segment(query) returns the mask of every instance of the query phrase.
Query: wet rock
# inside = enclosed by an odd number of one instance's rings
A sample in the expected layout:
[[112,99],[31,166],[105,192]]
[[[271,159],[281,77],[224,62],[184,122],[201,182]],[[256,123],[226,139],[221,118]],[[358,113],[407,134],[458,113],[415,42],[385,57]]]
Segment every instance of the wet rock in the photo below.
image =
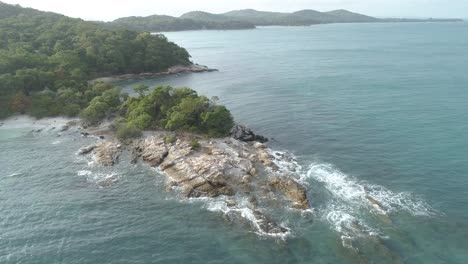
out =
[[257,210],[254,210],[253,213],[256,219],[255,223],[257,228],[258,228],[261,233],[270,235],[277,236],[285,235],[289,230],[277,224],[268,218],[261,212]]
[[[260,233],[276,236],[287,234],[289,230],[271,220],[268,215],[268,211],[260,206],[283,206],[282,200],[294,201],[294,207],[301,209],[309,209],[305,188],[282,171],[278,171],[275,158],[266,146],[259,142],[249,143],[231,138],[203,140],[199,138],[200,150],[196,151],[192,150],[191,143],[192,139],[190,135],[182,135],[174,140],[164,140],[168,133],[158,133],[158,134],[134,141],[131,146],[132,155],[131,162],[136,164],[139,160],[151,166],[159,168],[167,178],[167,191],[176,190],[186,197],[201,197],[216,198],[225,202],[223,212],[231,212],[251,222]],[[114,142],[104,142],[83,149],[83,152],[95,154],[95,159],[100,165],[109,166],[115,163],[120,153],[118,144]]]
[[82,137],[87,137],[91,135],[87,132],[82,132],[80,133]]
[[94,149],[93,150],[95,155],[94,158],[96,162],[100,165],[105,166],[112,166],[118,162],[118,159],[120,155],[120,149],[121,145],[119,143],[113,142],[103,142],[97,145],[96,145]]
[[268,139],[267,138],[260,135],[256,135],[253,131],[246,127],[242,125],[235,125],[231,130],[231,136],[235,139],[246,142],[256,141],[261,142],[263,143],[268,141]]
[[89,146],[88,146],[80,148],[80,151],[79,149],[78,154],[83,155],[85,155],[91,153],[96,147],[96,145],[91,145]]
[[276,171],[279,169],[277,165],[273,162],[274,158],[268,151],[266,148],[263,144],[260,145],[256,144],[257,146],[255,149],[257,156],[256,154],[257,161],[264,165],[266,167],[270,168],[275,171]]
[[64,132],[69,130],[70,128],[70,126],[69,125],[66,125],[62,126],[59,130],[59,132]]
[[305,188],[294,180],[290,178],[279,177],[269,178],[268,184],[275,189],[283,193],[287,198],[295,203],[293,208],[298,209],[308,209],[310,208]]

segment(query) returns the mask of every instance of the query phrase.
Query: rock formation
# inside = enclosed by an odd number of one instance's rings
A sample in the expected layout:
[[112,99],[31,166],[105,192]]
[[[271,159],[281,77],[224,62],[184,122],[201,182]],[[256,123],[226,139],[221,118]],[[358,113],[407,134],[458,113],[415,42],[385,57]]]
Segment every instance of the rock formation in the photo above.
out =
[[263,143],[267,142],[269,140],[268,139],[260,135],[256,135],[253,131],[246,127],[242,125],[237,124],[232,128],[231,133],[232,137],[235,139],[246,142],[257,141]]
[[[249,210],[249,218],[257,232],[270,235],[282,235],[290,231],[267,216],[259,207],[257,203],[270,204],[301,210],[310,208],[305,188],[296,181],[294,172],[280,169],[276,158],[264,144],[257,142],[245,142],[232,138],[199,140],[200,148],[192,149],[191,138],[180,137],[173,143],[164,141],[164,135],[153,135],[133,142],[129,147],[133,157],[132,162],[142,161],[150,166],[159,168],[167,177],[167,182],[170,189],[178,189],[185,197],[207,197],[224,199],[227,210],[238,211]],[[104,166],[111,166],[116,163],[120,154],[120,144],[111,141],[103,142],[83,148],[78,152],[84,154],[93,153],[95,162]],[[238,208],[238,198],[247,201],[242,209]]]

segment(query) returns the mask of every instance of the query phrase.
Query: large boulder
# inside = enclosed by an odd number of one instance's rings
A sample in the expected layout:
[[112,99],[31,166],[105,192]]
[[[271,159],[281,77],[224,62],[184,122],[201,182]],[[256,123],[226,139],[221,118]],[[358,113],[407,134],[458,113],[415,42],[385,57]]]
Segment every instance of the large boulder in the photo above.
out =
[[134,149],[134,153],[138,156],[141,157],[143,161],[147,162],[150,166],[155,167],[159,166],[168,155],[168,149],[163,139],[158,138],[154,137],[144,139],[141,143],[140,141]]
[[97,144],[93,150],[94,154],[94,160],[95,160],[97,164],[104,166],[112,166],[117,163],[121,152],[121,146],[119,143],[110,141],[108,142],[104,142]]
[[86,155],[92,152],[97,146],[98,145],[89,145],[91,146],[86,146],[79,149],[78,154],[82,155]]
[[289,177],[273,177],[268,180],[269,186],[281,192],[290,200],[294,203],[293,207],[297,209],[309,209],[309,204],[305,188],[293,179]]
[[245,142],[257,141],[263,143],[268,141],[268,138],[256,134],[250,129],[242,125],[236,124],[231,130],[231,136],[235,139]]

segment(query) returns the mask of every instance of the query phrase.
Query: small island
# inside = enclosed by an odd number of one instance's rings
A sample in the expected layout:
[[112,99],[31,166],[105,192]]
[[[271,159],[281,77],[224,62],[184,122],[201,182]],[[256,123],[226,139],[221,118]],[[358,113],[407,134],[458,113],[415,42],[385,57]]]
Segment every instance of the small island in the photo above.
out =
[[[177,190],[186,197],[202,197],[222,199],[226,211],[248,213],[254,232],[265,235],[284,237],[291,231],[273,220],[257,208],[257,204],[287,207],[302,211],[310,209],[305,187],[298,182],[297,163],[291,154],[270,150],[264,143],[267,139],[236,123],[226,106],[218,104],[218,97],[209,98],[199,95],[191,88],[156,87],[152,89],[143,85],[135,86],[133,96],[106,82],[98,81],[105,77],[114,75],[118,78],[153,77],[184,72],[203,72],[211,69],[191,63],[189,53],[163,36],[124,30],[108,30],[94,23],[50,13],[0,3],[0,28],[0,32],[9,37],[0,39],[0,88],[1,118],[21,114],[39,118],[57,117],[80,118],[58,129],[63,132],[79,127],[82,136],[96,135],[98,143],[79,149],[80,155],[90,155],[99,166],[112,166],[120,161],[121,153],[130,152],[132,159],[127,164],[140,162],[159,169],[166,176],[169,190]],[[101,184],[113,184],[111,179]],[[291,166],[284,166],[284,161],[288,161]]]

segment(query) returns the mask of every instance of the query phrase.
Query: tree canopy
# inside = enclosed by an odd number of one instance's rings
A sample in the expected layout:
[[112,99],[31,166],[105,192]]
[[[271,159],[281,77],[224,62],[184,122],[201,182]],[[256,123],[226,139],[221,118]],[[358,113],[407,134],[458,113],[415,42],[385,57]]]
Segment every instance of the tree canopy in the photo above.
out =
[[[218,137],[228,135],[234,123],[231,113],[224,106],[220,105],[204,96],[199,96],[195,91],[188,88],[173,88],[170,86],[160,86],[155,88],[149,93],[145,95],[141,93],[138,97],[128,97],[126,101],[122,104],[120,110],[127,126],[140,129],[163,128],[178,131],[185,131],[205,134],[212,137]],[[134,89],[140,91],[140,87],[147,91],[147,86],[138,86]]]
[[[58,98],[68,98],[75,102],[73,108],[86,106],[87,102],[83,102],[79,97],[83,96],[90,88],[88,81],[97,77],[120,74],[164,71],[175,65],[186,65],[190,63],[190,55],[186,50],[167,40],[164,35],[154,35],[145,32],[141,33],[124,30],[109,30],[95,23],[67,17],[62,15],[6,4],[0,2],[0,102],[1,106],[0,117],[5,116],[13,112],[25,112],[34,115],[39,108],[48,100],[57,101]],[[38,116],[44,116],[63,114],[76,115],[76,109],[68,109],[66,113],[61,111],[59,106],[46,111],[42,109]]]

